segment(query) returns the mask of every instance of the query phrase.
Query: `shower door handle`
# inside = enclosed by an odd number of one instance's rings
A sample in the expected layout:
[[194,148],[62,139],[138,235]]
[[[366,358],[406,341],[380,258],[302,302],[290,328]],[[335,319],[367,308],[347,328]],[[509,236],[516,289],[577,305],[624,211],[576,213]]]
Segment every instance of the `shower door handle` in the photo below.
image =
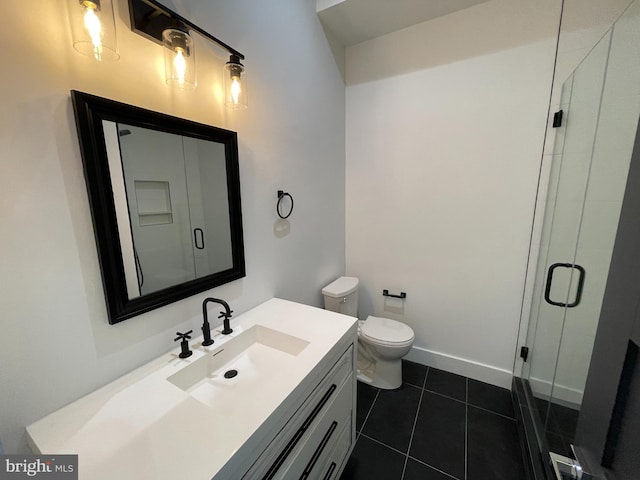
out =
[[[555,263],[549,267],[548,272],[544,297],[546,302],[552,305],[561,307],[572,308],[578,305],[580,302],[584,285],[585,275],[585,269],[580,265],[568,263]],[[559,267],[568,268],[573,268],[577,269],[579,273],[578,284],[576,293],[576,297],[572,303],[556,302],[550,299],[550,294],[553,278],[554,270]]]
[[[203,250],[204,248],[204,233],[202,229],[200,228],[195,228],[193,232],[194,234],[194,238],[195,248],[199,250]],[[199,238],[200,242],[197,242]]]

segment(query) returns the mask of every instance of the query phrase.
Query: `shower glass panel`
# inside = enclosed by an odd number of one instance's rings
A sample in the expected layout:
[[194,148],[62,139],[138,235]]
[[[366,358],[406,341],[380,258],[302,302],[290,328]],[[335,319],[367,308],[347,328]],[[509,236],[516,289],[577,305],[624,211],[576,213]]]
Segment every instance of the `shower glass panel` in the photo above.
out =
[[557,129],[547,194],[526,344],[530,347],[529,361],[524,364],[523,377],[528,379],[544,432],[539,432],[546,440],[550,451],[570,457],[587,376],[614,244],[640,109],[640,0],[636,0],[563,84],[561,101],[564,114],[563,125]]
[[[525,375],[528,379],[536,400],[540,416],[545,428],[545,434],[551,450],[563,454],[567,453],[566,442],[550,409],[550,401],[553,393],[557,396],[568,393],[561,407],[573,407],[565,414],[572,415],[579,407],[582,398],[577,391],[560,384],[555,387],[559,354],[563,340],[563,331],[568,311],[584,309],[584,299],[570,310],[565,305],[573,305],[577,301],[580,270],[575,268],[575,255],[580,234],[580,226],[589,176],[595,134],[609,46],[610,35],[606,35],[563,85],[561,105],[564,115],[563,125],[557,130],[547,196],[542,236],[534,289],[534,300],[529,327],[530,362],[526,364]],[[591,280],[591,270],[584,273],[585,289]],[[565,437],[571,436],[570,429],[565,429]],[[586,380],[586,369],[583,375]]]

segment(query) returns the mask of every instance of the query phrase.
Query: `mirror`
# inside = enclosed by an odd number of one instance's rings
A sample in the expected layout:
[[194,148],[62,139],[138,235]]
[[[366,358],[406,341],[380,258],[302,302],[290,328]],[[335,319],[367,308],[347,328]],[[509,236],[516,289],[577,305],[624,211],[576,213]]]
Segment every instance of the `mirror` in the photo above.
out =
[[237,142],[237,133],[162,114],[76,91],[71,92],[92,213],[110,323],[112,324],[245,276]]

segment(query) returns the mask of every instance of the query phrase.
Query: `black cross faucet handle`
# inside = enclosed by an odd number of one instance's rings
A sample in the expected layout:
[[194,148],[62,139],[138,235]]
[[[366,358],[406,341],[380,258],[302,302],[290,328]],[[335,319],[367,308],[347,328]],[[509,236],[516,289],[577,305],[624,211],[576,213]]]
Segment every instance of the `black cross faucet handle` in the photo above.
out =
[[176,341],[181,340],[181,352],[179,355],[180,358],[187,358],[193,354],[189,348],[188,341],[191,337],[192,330],[189,330],[187,333],[176,332],[177,337],[173,340]]
[[177,332],[176,333],[177,337],[173,340],[175,341],[182,340],[187,340],[191,339],[191,338],[190,334],[194,331],[192,329],[185,333]]

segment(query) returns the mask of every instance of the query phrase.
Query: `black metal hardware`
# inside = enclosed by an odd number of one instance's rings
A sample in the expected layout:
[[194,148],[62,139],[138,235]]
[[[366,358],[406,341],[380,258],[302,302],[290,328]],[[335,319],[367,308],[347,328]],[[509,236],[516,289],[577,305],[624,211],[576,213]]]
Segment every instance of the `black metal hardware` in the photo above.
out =
[[207,346],[213,344],[214,342],[211,338],[210,325],[208,321],[207,304],[211,302],[219,303],[221,305],[225,308],[225,312],[221,312],[218,318],[224,318],[223,330],[221,333],[226,335],[232,333],[233,331],[230,327],[229,320],[233,312],[226,301],[211,297],[209,297],[204,300],[202,305],[203,313],[203,323],[202,328],[204,339],[202,343],[203,346]]
[[231,54],[237,56],[241,59],[245,59],[244,55],[183,17],[169,9],[155,0],[129,0],[129,8],[131,23],[131,27],[133,31],[157,43],[162,44],[162,32],[168,28],[176,28],[184,30],[192,29],[196,31],[222,48]]
[[526,362],[528,358],[529,352],[529,347],[525,346],[522,346],[520,350],[520,357]]
[[[195,248],[201,250],[205,249],[204,242],[204,233],[202,229],[200,228],[196,228],[193,230],[194,236],[194,240]],[[200,235],[200,246],[198,243],[198,232]]]
[[323,479],[324,480],[329,480],[331,477],[337,465],[335,462],[332,462],[326,474]]
[[338,387],[334,384],[332,384],[311,413],[302,425],[301,429],[307,430],[313,421],[335,391]]
[[558,128],[563,125],[562,124],[563,115],[563,111],[562,109],[560,110],[554,114],[552,127],[554,128]]
[[191,337],[192,330],[189,330],[187,333],[176,332],[177,337],[173,340],[176,341],[181,340],[181,353],[179,354],[179,358],[186,358],[192,355],[192,351],[189,348],[188,341]]
[[233,377],[237,376],[238,372],[236,369],[232,369],[227,371],[223,374],[224,378],[228,379],[235,378]]
[[390,292],[386,289],[384,289],[382,295],[388,297],[403,299],[407,298],[406,297],[406,293],[404,292],[402,292],[398,295],[388,293]]
[[232,311],[230,311],[227,313],[221,312],[218,318],[223,318],[223,329],[221,332],[222,334],[227,335],[233,332],[233,329],[230,328],[230,319]]
[[332,384],[312,411],[302,425],[296,432],[276,459],[262,479],[263,480],[269,480],[273,479],[279,469],[284,463],[302,437],[306,432],[317,416],[326,404],[331,396],[337,388],[336,384]]
[[203,338],[202,345],[207,346],[212,345],[214,342],[211,337],[211,329],[210,325],[208,321],[208,315],[206,306],[209,300],[208,298],[203,301],[202,309],[203,307],[203,324],[201,328],[203,334]]
[[138,285],[140,289],[141,289],[144,284],[144,275],[139,257],[136,249],[134,244],[133,251],[134,249],[134,260],[135,262],[138,275]]
[[323,437],[321,441],[313,455],[302,474],[299,480],[307,480],[327,444],[338,425],[338,421],[333,421],[329,428]]
[[[246,276],[241,204],[237,133],[136,107],[76,91],[71,93],[90,204],[104,288],[109,323],[114,324]],[[109,161],[107,154],[103,124],[105,120],[120,124],[191,137],[224,145],[226,166],[227,196],[229,203],[228,218],[230,229],[232,260],[231,268],[190,280],[159,290],[131,298],[128,292],[123,257],[124,248],[119,240],[117,215],[115,206],[118,200],[114,198]],[[143,261],[142,251],[138,251]]]
[[[292,196],[287,192],[282,191],[284,190],[278,190],[277,193],[278,199],[276,207],[276,211],[278,215],[281,219],[287,219],[292,213],[294,206],[294,202]],[[285,215],[283,215],[280,211],[280,206],[281,202],[285,197],[289,197],[291,204],[289,212]]]
[[[546,302],[552,305],[561,307],[572,308],[578,305],[581,299],[584,283],[586,273],[584,268],[580,265],[568,263],[556,263],[549,266],[544,297]],[[575,300],[571,303],[556,302],[550,299],[550,292],[552,284],[554,270],[559,267],[568,268],[576,268],[579,272],[579,277]]]

